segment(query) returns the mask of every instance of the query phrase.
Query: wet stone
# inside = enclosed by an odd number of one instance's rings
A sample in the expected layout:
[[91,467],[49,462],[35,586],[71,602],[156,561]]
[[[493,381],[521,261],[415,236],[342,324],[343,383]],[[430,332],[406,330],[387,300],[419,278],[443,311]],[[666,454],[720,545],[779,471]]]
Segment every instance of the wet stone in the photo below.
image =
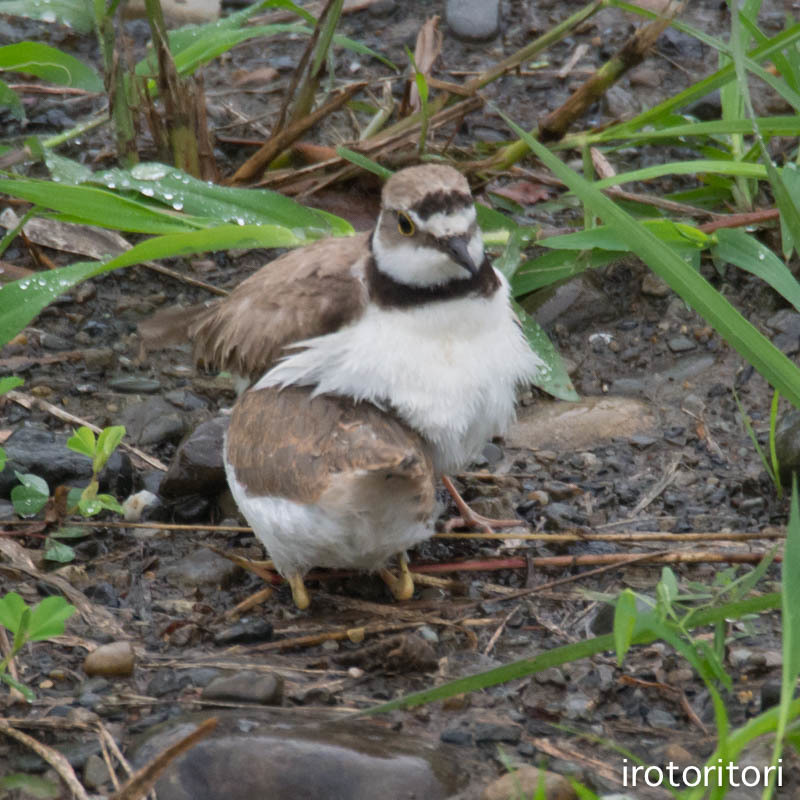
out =
[[230,676],[219,677],[211,681],[203,690],[202,697],[207,700],[254,703],[264,705],[280,705],[283,698],[283,680],[281,676],[271,673],[263,674],[250,671],[244,671]]
[[270,641],[273,635],[273,627],[270,622],[262,618],[254,617],[250,617],[242,619],[233,625],[215,634],[214,641],[215,645],[223,646]]
[[694,349],[698,346],[694,340],[682,335],[670,338],[667,343],[670,350],[675,353],[680,353],[689,351]]
[[193,495],[212,496],[224,490],[227,485],[222,457],[223,440],[229,421],[229,417],[218,417],[202,424],[180,445],[166,475],[160,485],[160,495],[168,499],[185,497]]
[[440,741],[447,743],[460,746],[471,745],[473,742],[473,735],[468,729],[462,728],[447,728],[440,733]]
[[306,715],[296,722],[283,714],[276,717],[266,709],[254,706],[251,710],[237,709],[233,715],[216,708],[213,714],[185,716],[146,734],[133,757],[134,767],[139,768],[172,743],[191,733],[199,723],[211,716],[218,717],[218,725],[212,733],[170,764],[155,785],[159,800],[208,800],[230,796],[234,786],[236,800],[262,800],[266,797],[285,798],[372,800],[377,797],[445,800],[457,793],[465,781],[462,769],[442,750],[421,744],[417,738],[386,730],[367,722],[357,724],[341,722],[334,726],[315,725]]
[[521,738],[522,730],[518,725],[487,722],[476,722],[473,726],[473,735],[475,743],[498,742],[503,742],[513,744],[517,744]]
[[139,446],[159,444],[166,441],[178,441],[187,431],[187,422],[185,416],[172,404],[160,398],[153,398],[148,400],[128,406],[121,416],[120,423],[124,425],[130,442]]
[[109,385],[112,390],[122,393],[139,394],[152,394],[158,392],[162,386],[157,380],[141,376],[122,376],[114,378],[109,381]]
[[199,548],[163,571],[163,577],[172,585],[187,588],[227,586],[240,570],[233,562],[205,548]]
[[23,427],[15,431],[3,445],[7,458],[6,466],[0,473],[0,496],[8,497],[12,487],[19,484],[14,472],[31,473],[43,478],[51,488],[61,484],[70,485],[87,481],[91,476],[91,465],[89,459],[66,448],[67,435],[56,436],[49,431],[31,427]]
[[146,689],[147,695],[153,697],[161,697],[179,690],[190,683],[185,674],[180,674],[171,669],[159,669],[148,683]]

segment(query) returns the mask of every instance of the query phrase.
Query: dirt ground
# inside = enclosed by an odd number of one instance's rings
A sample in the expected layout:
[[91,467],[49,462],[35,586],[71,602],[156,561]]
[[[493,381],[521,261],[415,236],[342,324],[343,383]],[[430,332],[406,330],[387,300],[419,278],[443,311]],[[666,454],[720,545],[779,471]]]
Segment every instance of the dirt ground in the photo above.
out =
[[[652,598],[662,567],[632,564],[550,587],[551,581],[580,575],[582,567],[535,567],[534,558],[656,551],[761,553],[772,545],[767,539],[736,543],[482,540],[433,538],[411,554],[412,566],[478,561],[420,586],[413,601],[393,605],[379,579],[361,574],[311,582],[315,599],[309,612],[296,612],[284,586],[238,621],[228,612],[264,585],[260,579],[217,556],[215,550],[261,560],[264,552],[248,533],[195,527],[215,523],[239,525],[234,510],[200,490],[152,513],[155,529],[103,525],[72,542],[77,558],[63,566],[42,560],[43,528],[4,527],[0,542],[0,594],[16,589],[31,604],[67,583],[85,602],[59,641],[30,645],[16,659],[19,676],[38,696],[29,707],[0,694],[2,717],[43,722],[25,729],[41,741],[63,747],[89,790],[107,796],[112,784],[91,774],[102,751],[96,730],[104,726],[128,755],[160,725],[191,712],[254,715],[253,705],[206,692],[214,680],[247,672],[273,678],[277,687],[267,702],[283,726],[323,721],[450,680],[609,631],[600,595],[614,596],[627,586]],[[466,497],[483,511],[518,514],[531,533],[766,532],[787,522],[788,503],[779,499],[741,422],[731,388],[735,388],[763,442],[769,419],[770,388],[706,324],[632,258],[526,299],[568,363],[575,387],[587,404],[587,429],[577,439],[572,421],[539,417],[552,403],[537,391],[524,398],[520,424],[460,478]],[[500,757],[578,778],[602,796],[625,791],[633,798],[669,797],[663,789],[623,787],[623,758],[609,742],[653,764],[701,765],[714,749],[714,714],[708,692],[683,659],[663,644],[633,650],[621,669],[611,652],[480,692],[359,723],[354,735],[386,735],[426,747],[456,775],[441,780],[444,796],[478,797],[491,780],[507,771]],[[193,372],[187,346],[143,354],[137,326],[157,309],[211,299],[206,291],[139,266],[81,286],[44,311],[21,340],[0,350],[0,374],[18,374],[26,381],[21,390],[102,426],[137,418],[165,423],[141,449],[168,465],[184,435],[232,404],[234,396],[226,380]],[[204,70],[210,126],[228,138],[263,139],[304,42],[280,38],[243,44]],[[485,94],[527,128],[562,103],[633,31],[634,16],[607,8],[545,54],[547,61],[487,86]],[[648,60],[631,72],[580,124],[593,126],[649,107],[716,69],[716,53],[684,34],[667,31]],[[773,704],[780,681],[780,619],[775,613],[730,625],[726,665],[735,685],[725,698],[734,727]],[[578,2],[503,2],[502,33],[488,44],[466,44],[445,33],[438,77],[455,81],[506,56],[580,7]],[[423,21],[443,8],[440,2],[382,2],[343,18],[342,31],[402,65]],[[754,278],[731,269],[721,277],[709,263],[702,271],[769,338],[780,337],[783,303]],[[229,289],[270,258],[272,253],[217,254],[168,264],[175,271]],[[25,134],[53,134],[85,118],[100,101],[34,95]],[[484,108],[433,139],[459,159],[475,141],[491,144],[509,138],[500,116]],[[364,227],[377,209],[374,184],[368,180],[308,198]],[[63,29],[0,17],[0,32],[14,39],[37,38],[98,63],[93,41]],[[42,408],[7,402],[0,406],[4,439],[29,429],[62,437],[73,427]],[[81,665],[89,649],[122,639],[132,643],[136,661],[131,677],[87,677]],[[127,454],[106,478],[118,497],[159,484],[162,472]],[[674,566],[684,589],[718,585],[753,568],[699,560]],[[549,200],[525,208],[526,220],[561,229],[580,226],[583,213],[551,192]],[[97,169],[112,166],[108,131],[98,128],[60,151]],[[391,71],[367,57],[337,51],[337,75],[375,84]],[[336,145],[357,137],[356,116],[343,110],[323,121],[309,140]],[[43,772],[46,766],[18,743],[0,737],[0,772]],[[685,13],[684,20],[716,35],[728,25],[726,5],[697,1]],[[675,157],[676,153],[647,147],[610,153],[617,170]],[[253,150],[240,143],[219,141],[216,152],[222,174],[230,174]],[[237,75],[270,66],[279,73],[268,89],[236,86]],[[798,796],[800,764],[787,753],[780,797]],[[783,7],[764,3],[764,31],[774,33],[784,24]],[[32,268],[30,251],[15,241],[4,261]],[[145,40],[145,23],[133,20],[127,27],[135,50]],[[589,46],[565,78],[556,73],[583,43]],[[754,747],[741,762],[766,765],[769,749]],[[513,179],[503,175],[478,191],[481,201]],[[771,566],[760,587],[772,592],[779,583],[779,568]],[[601,399],[617,414],[609,423],[593,413]],[[679,187],[674,181],[643,189],[663,194]],[[23,132],[9,117],[0,117],[10,137]],[[45,250],[58,265],[71,262],[68,254]],[[0,518],[13,518],[11,504],[0,499]],[[391,89],[399,98],[403,80],[395,78]],[[196,526],[174,531],[171,521]],[[756,98],[768,113],[771,99]],[[730,791],[736,800],[756,795]]]

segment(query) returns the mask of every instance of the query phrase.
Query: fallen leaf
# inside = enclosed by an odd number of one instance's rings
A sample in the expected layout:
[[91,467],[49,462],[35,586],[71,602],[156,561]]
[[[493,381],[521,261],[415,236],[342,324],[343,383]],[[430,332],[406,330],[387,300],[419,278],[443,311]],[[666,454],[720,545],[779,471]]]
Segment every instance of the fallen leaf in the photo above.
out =
[[522,205],[532,205],[548,199],[550,195],[550,189],[543,184],[530,181],[517,181],[496,189],[491,190],[492,193],[513,201]]
[[277,70],[271,67],[265,66],[254,70],[238,70],[233,73],[232,80],[233,86],[237,87],[268,84],[275,80],[279,74]]

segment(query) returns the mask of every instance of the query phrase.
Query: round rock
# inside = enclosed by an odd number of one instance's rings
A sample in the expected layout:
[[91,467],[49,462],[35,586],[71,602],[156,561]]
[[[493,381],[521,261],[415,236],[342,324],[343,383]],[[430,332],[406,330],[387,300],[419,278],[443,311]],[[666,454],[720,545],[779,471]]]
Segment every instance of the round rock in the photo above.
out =
[[207,700],[254,703],[264,705],[280,705],[283,698],[283,680],[281,676],[273,673],[262,674],[250,671],[243,671],[230,676],[220,677],[213,680],[203,689],[202,697]]
[[459,39],[472,42],[485,41],[496,36],[499,31],[500,18],[499,13],[499,0],[447,0],[445,12],[446,21],[453,34]]
[[121,677],[130,676],[133,672],[135,657],[134,651],[130,642],[118,641],[100,646],[88,654],[83,664],[84,672],[88,675],[117,676]]

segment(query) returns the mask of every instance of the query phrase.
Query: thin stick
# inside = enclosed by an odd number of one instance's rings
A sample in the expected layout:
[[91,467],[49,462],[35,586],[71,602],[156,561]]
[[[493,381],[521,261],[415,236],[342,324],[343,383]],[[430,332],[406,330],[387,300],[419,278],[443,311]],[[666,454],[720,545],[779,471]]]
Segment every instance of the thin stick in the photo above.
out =
[[[516,541],[538,541],[552,543],[590,542],[622,542],[626,543],[641,542],[671,541],[684,543],[695,542],[728,541],[735,542],[785,539],[786,531],[779,528],[771,528],[760,532],[702,532],[678,533],[659,531],[644,531],[603,534],[599,533],[449,533],[440,532],[433,535],[436,539]],[[236,525],[212,525],[146,522],[142,523],[114,521],[76,520],[70,526],[93,528],[141,529],[194,532],[199,531],[252,533],[252,527]],[[19,527],[32,524],[30,520],[2,520],[2,526]],[[629,519],[605,524],[609,526],[633,523],[637,520]]]
[[110,796],[110,800],[137,800],[149,792],[162,772],[168,767],[170,763],[212,732],[217,724],[217,718],[210,718],[201,723],[193,732],[165,749],[154,759],[131,776],[121,789]]
[[73,769],[64,755],[59,752],[11,726],[0,717],[0,732],[5,734],[31,749],[54,769],[75,797],[79,800],[89,800],[89,796],[77,778]]

